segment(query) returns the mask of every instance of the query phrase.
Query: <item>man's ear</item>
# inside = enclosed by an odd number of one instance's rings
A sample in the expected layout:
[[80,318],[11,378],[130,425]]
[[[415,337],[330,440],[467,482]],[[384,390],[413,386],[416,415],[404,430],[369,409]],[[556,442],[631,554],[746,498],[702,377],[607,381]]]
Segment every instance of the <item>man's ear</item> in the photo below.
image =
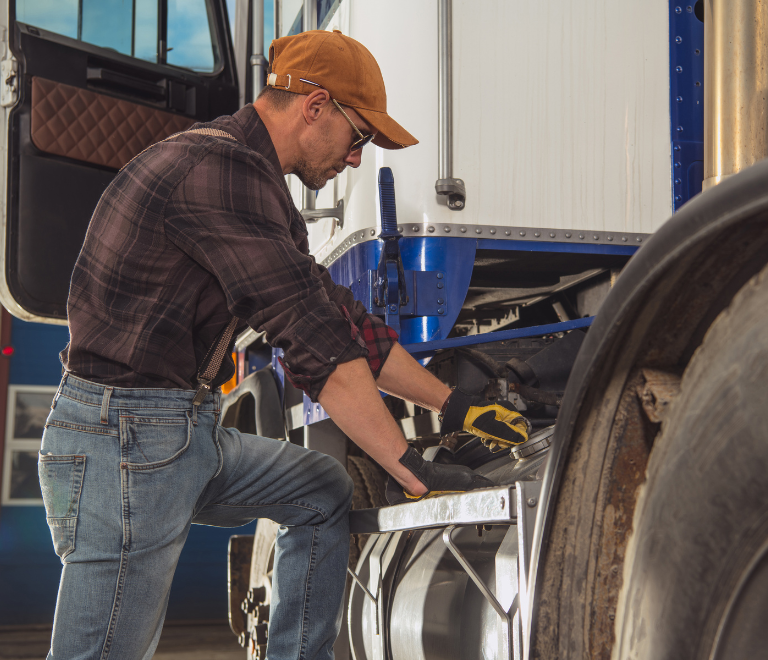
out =
[[331,98],[328,92],[323,89],[319,89],[306,96],[302,105],[302,110],[306,123],[310,125],[317,121],[327,107],[331,102]]

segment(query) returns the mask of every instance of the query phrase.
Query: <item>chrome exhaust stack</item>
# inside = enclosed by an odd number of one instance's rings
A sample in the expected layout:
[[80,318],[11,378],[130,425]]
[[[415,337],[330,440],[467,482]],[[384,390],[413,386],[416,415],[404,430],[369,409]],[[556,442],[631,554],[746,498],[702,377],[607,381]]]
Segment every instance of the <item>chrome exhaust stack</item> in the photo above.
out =
[[768,156],[768,0],[704,0],[704,172],[703,191]]

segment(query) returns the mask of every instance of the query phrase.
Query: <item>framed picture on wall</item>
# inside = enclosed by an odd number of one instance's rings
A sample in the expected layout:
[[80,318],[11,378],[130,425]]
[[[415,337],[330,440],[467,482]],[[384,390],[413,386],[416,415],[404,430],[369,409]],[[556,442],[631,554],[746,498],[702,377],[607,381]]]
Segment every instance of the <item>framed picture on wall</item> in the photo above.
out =
[[42,505],[42,498],[38,480],[37,463],[39,449],[46,419],[49,413],[52,400],[58,388],[49,386],[33,386],[9,385],[2,486],[2,505]]

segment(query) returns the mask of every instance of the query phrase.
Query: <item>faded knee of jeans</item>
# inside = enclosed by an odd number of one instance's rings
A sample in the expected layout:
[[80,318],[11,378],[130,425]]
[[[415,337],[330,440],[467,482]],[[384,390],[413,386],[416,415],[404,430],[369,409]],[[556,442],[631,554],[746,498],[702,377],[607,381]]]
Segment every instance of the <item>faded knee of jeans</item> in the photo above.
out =
[[337,510],[347,511],[351,507],[354,485],[352,479],[347,472],[346,468],[337,460],[331,458],[324,467],[326,473],[334,482],[333,493],[337,498],[335,502]]

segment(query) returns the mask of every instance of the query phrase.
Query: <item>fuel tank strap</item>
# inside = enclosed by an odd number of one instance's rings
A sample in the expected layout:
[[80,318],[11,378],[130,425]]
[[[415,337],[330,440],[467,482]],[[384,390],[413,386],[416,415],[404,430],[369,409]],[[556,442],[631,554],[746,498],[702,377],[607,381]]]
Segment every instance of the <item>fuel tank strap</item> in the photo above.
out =
[[516,523],[516,510],[514,497],[515,485],[469,491],[464,493],[443,495],[415,502],[373,509],[358,509],[350,512],[350,532],[357,534],[373,534],[456,525]]

